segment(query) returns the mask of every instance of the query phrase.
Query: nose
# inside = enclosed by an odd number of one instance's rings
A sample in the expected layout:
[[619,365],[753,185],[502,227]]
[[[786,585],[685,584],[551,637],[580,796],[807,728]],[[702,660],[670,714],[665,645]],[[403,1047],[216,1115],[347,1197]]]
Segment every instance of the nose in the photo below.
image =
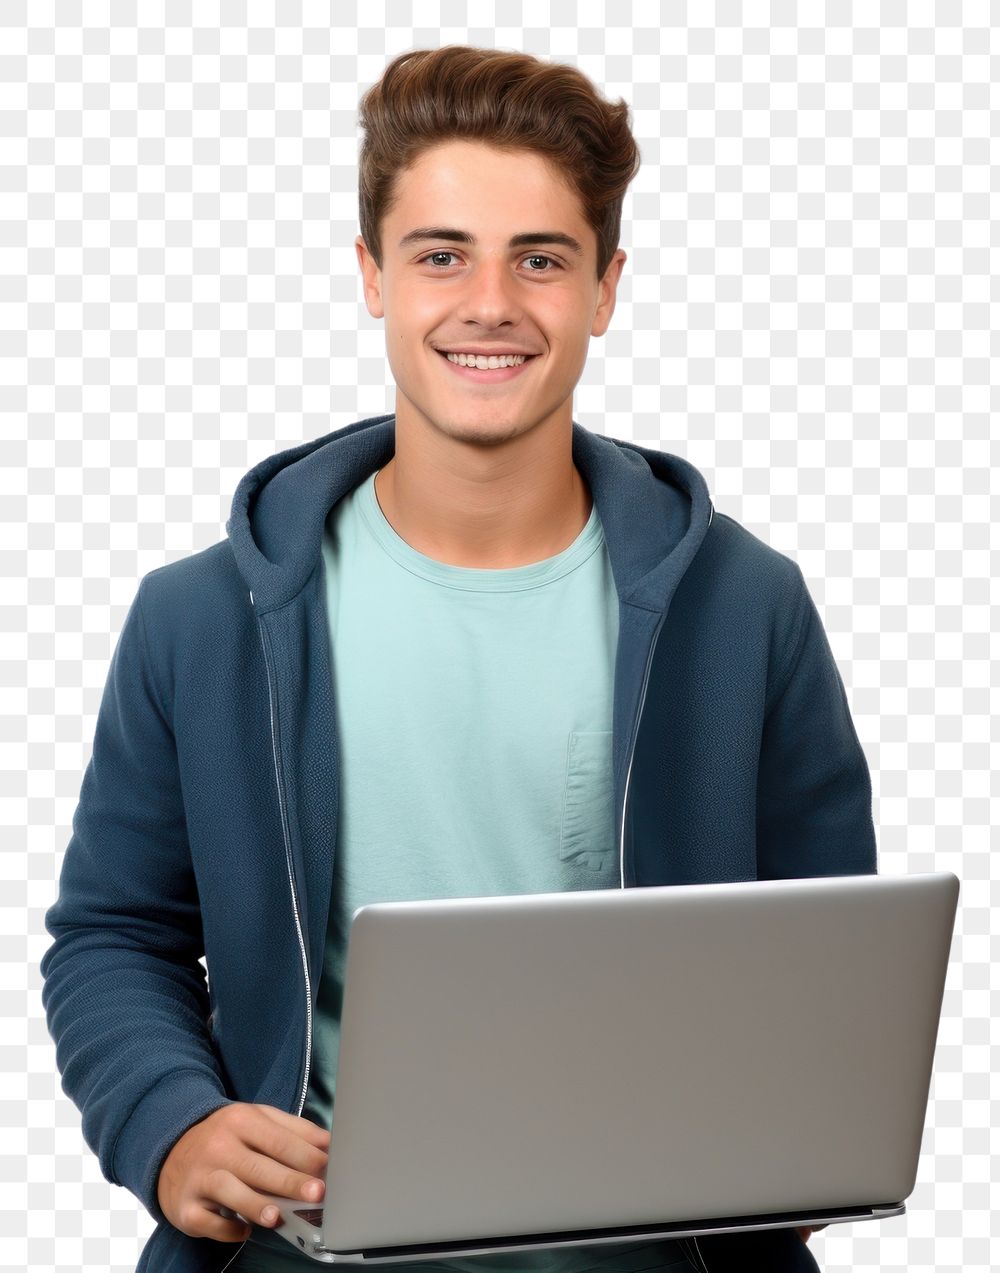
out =
[[517,295],[518,282],[512,274],[510,266],[503,258],[482,258],[470,273],[459,302],[457,318],[474,321],[485,327],[494,327],[507,320],[516,322],[521,314],[522,307]]

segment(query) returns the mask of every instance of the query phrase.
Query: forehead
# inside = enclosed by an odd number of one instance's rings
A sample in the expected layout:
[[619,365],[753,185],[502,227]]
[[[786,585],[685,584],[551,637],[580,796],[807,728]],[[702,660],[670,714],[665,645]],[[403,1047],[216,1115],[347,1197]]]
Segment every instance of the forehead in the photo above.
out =
[[509,225],[511,218],[528,217],[533,225],[540,214],[547,214],[546,225],[556,216],[560,229],[581,231],[586,225],[579,198],[560,169],[535,151],[507,150],[480,142],[447,141],[422,153],[397,179],[396,204],[388,219],[403,232],[418,224],[457,224],[462,216]]

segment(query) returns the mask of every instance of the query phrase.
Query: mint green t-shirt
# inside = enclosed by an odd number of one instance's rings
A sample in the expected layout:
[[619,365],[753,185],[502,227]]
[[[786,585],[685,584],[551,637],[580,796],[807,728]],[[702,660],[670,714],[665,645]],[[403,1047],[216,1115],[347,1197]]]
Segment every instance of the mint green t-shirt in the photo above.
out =
[[[369,902],[533,893],[620,887],[613,809],[611,754],[614,666],[618,632],[618,597],[596,505],[574,543],[553,557],[515,568],[490,570],[452,566],[415,550],[394,531],[378,505],[372,475],[331,508],[322,546],[340,757],[340,807],[327,938],[314,1023],[312,1066],[303,1116],[328,1126],[333,1105],[347,933],[355,909]],[[483,1256],[393,1266],[413,1271],[575,1273],[583,1267],[618,1272],[665,1267],[650,1242],[611,1246]],[[291,1273],[315,1265],[273,1232],[257,1227],[234,1268],[255,1273]]]

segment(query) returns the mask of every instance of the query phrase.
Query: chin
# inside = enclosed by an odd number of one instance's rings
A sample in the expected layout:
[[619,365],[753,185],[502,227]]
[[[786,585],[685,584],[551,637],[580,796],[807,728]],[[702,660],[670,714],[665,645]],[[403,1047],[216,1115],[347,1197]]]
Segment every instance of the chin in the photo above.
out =
[[485,445],[501,443],[529,431],[539,417],[534,412],[526,418],[522,410],[513,404],[450,400],[444,403],[428,398],[426,407],[401,394],[410,408],[409,412],[425,421],[430,429],[458,441],[477,443]]
[[480,421],[448,418],[435,421],[435,427],[455,440],[483,445],[497,445],[528,432],[531,426],[521,421],[513,421],[493,418]]

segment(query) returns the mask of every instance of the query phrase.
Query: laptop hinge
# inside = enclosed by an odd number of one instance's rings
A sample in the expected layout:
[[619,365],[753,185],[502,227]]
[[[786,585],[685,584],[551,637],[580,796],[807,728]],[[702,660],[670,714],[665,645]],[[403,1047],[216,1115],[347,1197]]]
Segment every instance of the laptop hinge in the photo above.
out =
[[472,1253],[472,1248],[498,1251],[508,1248],[556,1247],[647,1238],[669,1240],[673,1235],[686,1236],[695,1231],[700,1234],[771,1227],[789,1227],[810,1222],[827,1223],[878,1218],[883,1214],[899,1214],[903,1203],[891,1203],[833,1208],[799,1209],[795,1211],[759,1215],[711,1218],[600,1229],[572,1230],[442,1242],[373,1247],[349,1251],[316,1244],[316,1251],[347,1257],[354,1256],[366,1260],[436,1257],[440,1259]]

